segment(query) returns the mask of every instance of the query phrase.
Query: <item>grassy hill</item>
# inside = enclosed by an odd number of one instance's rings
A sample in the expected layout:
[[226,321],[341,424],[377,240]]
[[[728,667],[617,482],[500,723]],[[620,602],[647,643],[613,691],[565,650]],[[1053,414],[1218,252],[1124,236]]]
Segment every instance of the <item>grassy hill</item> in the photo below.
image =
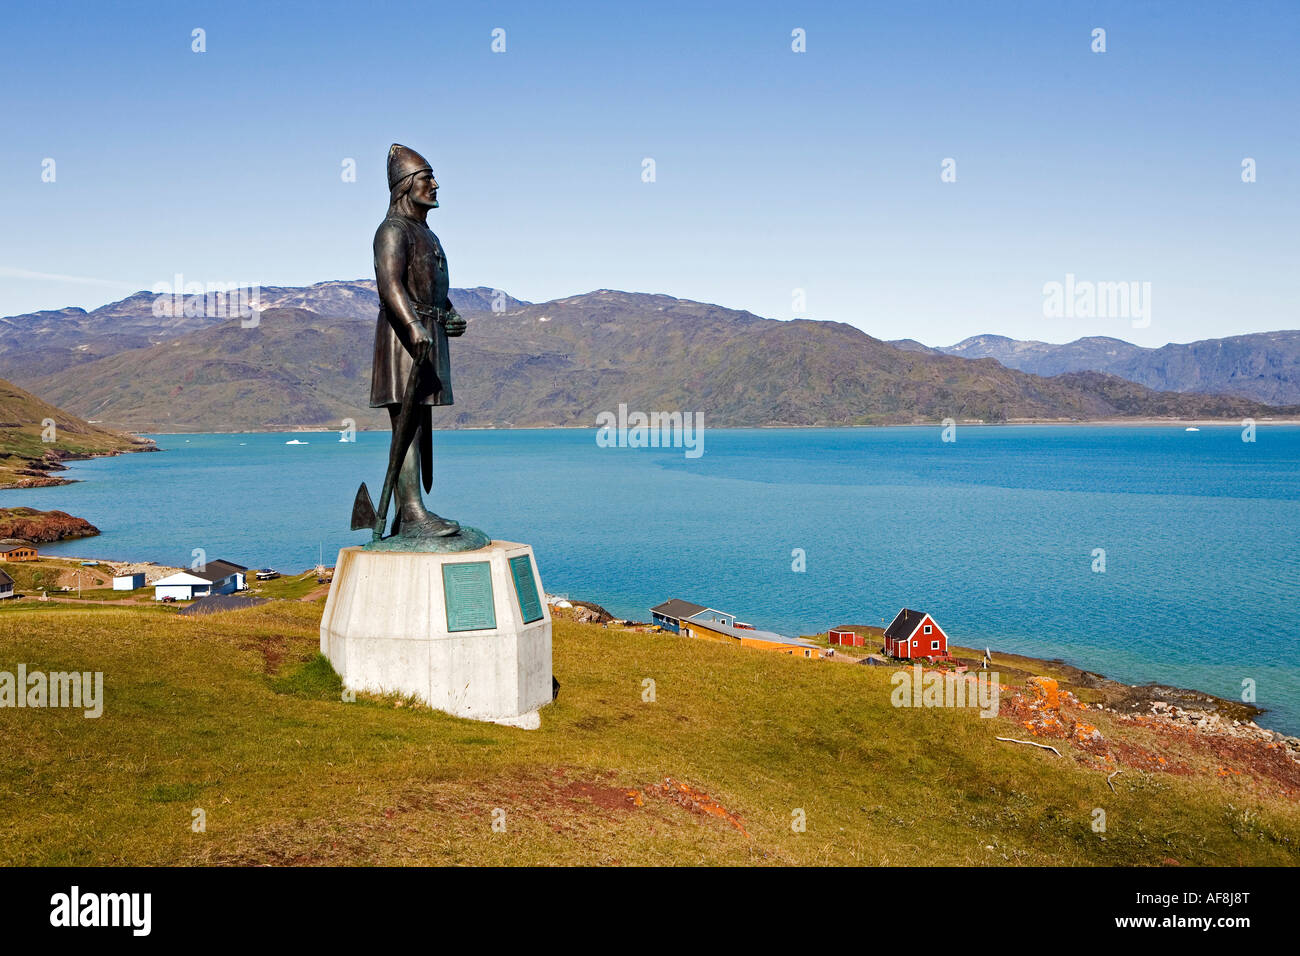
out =
[[[1096,722],[1116,749],[1150,759],[1150,767],[1129,764],[1112,789],[1090,753],[1056,740],[1062,756],[993,739],[1026,734],[1011,718],[981,719],[974,711],[893,708],[889,669],[800,660],[664,635],[649,635],[556,621],[555,668],[562,690],[534,732],[457,719],[394,699],[341,700],[337,678],[317,655],[320,602],[275,601],[251,610],[184,620],[164,608],[90,608],[55,604],[0,607],[0,669],[103,671],[106,701],[98,720],[61,710],[0,709],[0,862],[6,865],[187,864],[1150,864],[1300,864],[1300,813],[1291,779],[1257,771],[1213,752],[1099,711]],[[1097,807],[1107,811],[1106,833],[1091,829]],[[190,829],[196,807],[206,813],[206,833]],[[645,679],[655,681],[656,701],[642,702]],[[504,810],[506,832],[493,832],[493,812]],[[806,832],[791,828],[798,810],[806,817]]]
[[[784,322],[672,297],[604,290],[540,304],[510,303],[506,312],[467,312],[468,332],[452,343],[456,405],[437,414],[440,426],[594,426],[596,415],[625,403],[632,409],[701,411],[711,426],[860,425],[941,421],[1084,420],[1131,417],[1263,419],[1287,412],[1241,398],[1163,393],[1096,373],[1049,379],[1006,368],[996,362],[897,349],[846,324],[805,320]],[[36,390],[82,414],[142,431],[206,431],[333,426],[350,417],[362,426],[386,425],[386,417],[367,408],[375,317],[325,317],[306,308],[272,308],[250,329],[233,320],[144,348],[127,350],[34,379]]]
[[[60,462],[65,460],[155,449],[152,441],[118,433],[88,422],[40,399],[7,381],[0,380],[0,489],[63,484],[65,480],[48,474],[63,468]],[[47,421],[54,421],[53,441],[46,442]]]

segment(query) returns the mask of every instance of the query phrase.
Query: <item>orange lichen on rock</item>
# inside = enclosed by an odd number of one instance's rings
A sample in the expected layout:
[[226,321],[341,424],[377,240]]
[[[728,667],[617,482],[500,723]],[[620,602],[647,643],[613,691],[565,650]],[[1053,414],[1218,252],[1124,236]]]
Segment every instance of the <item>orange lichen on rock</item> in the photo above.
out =
[[1036,676],[1029,678],[1026,682],[1026,691],[1041,701],[1046,708],[1052,710],[1058,710],[1060,706],[1059,686],[1057,680],[1048,677]]
[[1085,751],[1096,754],[1104,754],[1108,752],[1103,736],[1098,728],[1089,723],[1078,721],[1073,723],[1072,740]]
[[1011,715],[1019,719],[1019,723],[1036,736],[1063,739],[1072,734],[1060,712],[1061,697],[1057,683],[1054,679],[1043,677],[1031,677],[1026,683],[1024,692],[1015,694],[1008,703],[1008,709]]
[[1090,723],[1080,721],[1066,712],[1066,708],[1079,708],[1080,704],[1074,694],[1060,689],[1058,682],[1053,678],[1037,676],[1027,680],[1023,691],[1012,696],[1007,706],[1008,713],[1034,736],[1070,740],[1081,750],[1094,756],[1107,756],[1106,742],[1097,727]]

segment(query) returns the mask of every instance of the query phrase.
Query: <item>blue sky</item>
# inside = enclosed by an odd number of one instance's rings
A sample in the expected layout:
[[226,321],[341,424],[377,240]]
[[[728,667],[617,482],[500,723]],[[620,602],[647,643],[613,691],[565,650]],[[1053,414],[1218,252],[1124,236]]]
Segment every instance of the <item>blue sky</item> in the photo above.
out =
[[[384,154],[394,140],[426,153],[443,188],[431,224],[447,248],[454,285],[488,285],[536,301],[602,288],[664,293],[790,319],[796,289],[804,289],[807,317],[848,322],[882,338],[912,337],[937,346],[983,331],[1053,341],[1108,334],[1147,345],[1298,326],[1296,277],[1300,260],[1300,3],[1139,3],[1117,3],[580,4],[414,3],[10,5],[0,35],[0,210],[0,314],[104,303],[182,273],[188,280],[295,284],[371,276],[370,239],[385,210]],[[1042,286],[1072,273],[1079,282],[1151,282],[1150,327],[1122,318],[1045,318]],[[1257,161],[1257,183],[1241,182],[1243,158]],[[206,30],[207,52],[190,52],[193,28]],[[806,30],[807,53],[791,52],[792,29]],[[957,182],[940,182],[941,162],[956,159]],[[1090,50],[1095,27],[1106,29],[1106,53]],[[341,181],[344,159],[357,160],[357,182]],[[56,182],[41,182],[43,159],[56,160]],[[506,30],[506,53],[492,53],[492,31]],[[642,182],[643,158],[655,159],[656,182]]]

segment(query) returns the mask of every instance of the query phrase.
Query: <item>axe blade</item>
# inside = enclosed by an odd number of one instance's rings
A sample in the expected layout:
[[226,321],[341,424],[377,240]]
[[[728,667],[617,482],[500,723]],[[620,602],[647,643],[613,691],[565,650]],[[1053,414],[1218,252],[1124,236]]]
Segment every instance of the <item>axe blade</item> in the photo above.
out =
[[364,481],[359,488],[354,501],[351,519],[351,530],[368,530],[374,527],[377,517],[372,500]]

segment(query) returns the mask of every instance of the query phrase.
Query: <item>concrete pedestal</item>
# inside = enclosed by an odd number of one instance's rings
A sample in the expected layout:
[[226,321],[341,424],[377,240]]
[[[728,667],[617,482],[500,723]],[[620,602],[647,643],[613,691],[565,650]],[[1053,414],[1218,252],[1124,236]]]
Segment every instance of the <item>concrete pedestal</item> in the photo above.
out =
[[364,692],[412,694],[432,707],[457,716],[533,729],[540,726],[538,709],[552,700],[552,624],[531,546],[495,540],[479,550],[456,553],[373,551],[351,546],[340,551],[321,625],[320,649],[342,677],[345,688]]

